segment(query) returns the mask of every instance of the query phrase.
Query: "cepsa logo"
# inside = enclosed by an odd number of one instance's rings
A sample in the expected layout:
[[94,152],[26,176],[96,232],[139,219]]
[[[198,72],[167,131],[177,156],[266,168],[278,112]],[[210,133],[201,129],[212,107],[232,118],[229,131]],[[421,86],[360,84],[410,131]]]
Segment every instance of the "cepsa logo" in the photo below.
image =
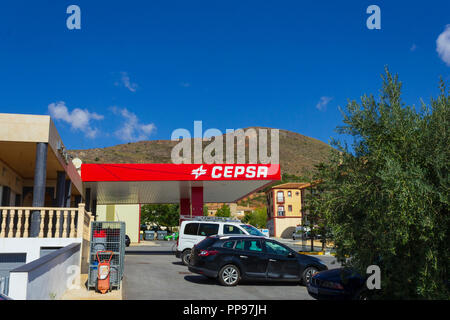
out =
[[[268,166],[258,166],[254,165],[242,166],[237,165],[223,166],[218,165],[212,167],[211,172],[211,178],[215,179],[228,178],[245,178],[249,179],[254,178],[268,178]],[[208,175],[208,170],[201,166],[196,169],[192,170],[191,174],[195,176],[195,180],[196,179],[203,175]]]

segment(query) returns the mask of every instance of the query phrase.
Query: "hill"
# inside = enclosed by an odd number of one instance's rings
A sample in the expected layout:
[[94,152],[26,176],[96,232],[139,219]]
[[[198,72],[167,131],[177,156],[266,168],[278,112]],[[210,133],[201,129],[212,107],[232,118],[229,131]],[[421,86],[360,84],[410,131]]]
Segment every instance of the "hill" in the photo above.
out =
[[[80,150],[69,150],[69,154],[73,157],[78,157],[85,163],[171,163],[171,150],[178,142],[167,140],[151,140],[117,145],[111,147]],[[325,143],[316,139],[305,136],[298,133],[280,129],[279,134],[279,150],[281,170],[283,174],[302,176],[308,175],[314,168],[315,164],[326,161],[331,147]],[[203,142],[206,145],[210,142]]]

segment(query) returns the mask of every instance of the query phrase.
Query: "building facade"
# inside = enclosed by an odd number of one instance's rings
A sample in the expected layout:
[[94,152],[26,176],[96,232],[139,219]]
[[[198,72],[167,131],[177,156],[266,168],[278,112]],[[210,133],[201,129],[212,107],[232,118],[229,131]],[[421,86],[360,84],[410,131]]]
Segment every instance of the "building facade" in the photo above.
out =
[[247,213],[251,213],[251,212],[256,209],[254,207],[246,206],[240,206],[236,204],[238,203],[209,203],[205,204],[208,210],[208,216],[215,216],[218,209],[220,209],[224,204],[229,206],[230,210],[231,217],[237,219],[242,219],[245,215]]
[[267,226],[270,236],[282,238],[291,238],[296,226],[301,225],[304,214],[304,201],[307,188],[311,186],[309,183],[284,183],[286,184],[276,185],[266,192],[267,204],[267,211],[268,219]]

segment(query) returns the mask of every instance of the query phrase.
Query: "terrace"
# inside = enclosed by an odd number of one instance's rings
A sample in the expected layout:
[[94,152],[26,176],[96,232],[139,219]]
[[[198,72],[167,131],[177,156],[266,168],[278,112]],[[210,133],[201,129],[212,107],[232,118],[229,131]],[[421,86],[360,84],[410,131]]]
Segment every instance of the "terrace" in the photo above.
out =
[[[16,263],[17,268],[13,268],[7,275],[0,275],[0,293],[8,295],[15,299],[46,299],[51,298],[52,294],[59,293],[53,298],[59,298],[64,294],[68,277],[67,270],[59,270],[63,267],[67,268],[75,266],[75,278],[87,272],[87,262],[89,253],[90,235],[90,223],[94,218],[90,211],[86,211],[84,203],[80,203],[77,208],[33,207],[0,207],[0,252],[4,255],[9,256],[12,263]],[[37,237],[30,237],[31,219],[33,213],[39,217],[39,232]],[[16,259],[21,255],[25,258],[20,261]],[[45,281],[45,279],[58,279],[58,281]],[[49,259],[49,255],[54,255],[54,259]],[[40,290],[36,291],[37,283]]]

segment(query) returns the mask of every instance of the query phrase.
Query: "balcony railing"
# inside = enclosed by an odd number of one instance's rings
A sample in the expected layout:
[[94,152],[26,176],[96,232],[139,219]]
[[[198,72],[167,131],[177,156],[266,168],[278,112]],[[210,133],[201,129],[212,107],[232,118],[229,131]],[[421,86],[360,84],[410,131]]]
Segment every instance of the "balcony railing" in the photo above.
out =
[[0,207],[0,238],[28,238],[30,234],[31,216],[31,212],[38,211],[40,215],[39,238],[78,238],[89,239],[89,233],[90,223],[93,218],[92,214],[85,210],[85,204],[81,203],[77,208],[21,207]]

